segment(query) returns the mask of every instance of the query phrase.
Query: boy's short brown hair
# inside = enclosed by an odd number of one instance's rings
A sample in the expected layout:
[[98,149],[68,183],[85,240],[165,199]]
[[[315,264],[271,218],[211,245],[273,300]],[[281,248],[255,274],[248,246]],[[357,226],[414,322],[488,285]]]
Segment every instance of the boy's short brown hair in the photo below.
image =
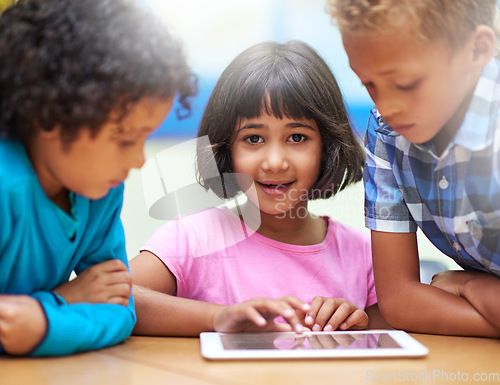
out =
[[498,35],[497,20],[498,9],[495,0],[327,0],[327,11],[342,32],[347,31],[379,30],[381,31],[394,29],[396,27],[409,25],[425,43],[441,39],[449,42],[452,49],[457,49],[463,46],[469,36],[478,25],[486,25],[492,28]]

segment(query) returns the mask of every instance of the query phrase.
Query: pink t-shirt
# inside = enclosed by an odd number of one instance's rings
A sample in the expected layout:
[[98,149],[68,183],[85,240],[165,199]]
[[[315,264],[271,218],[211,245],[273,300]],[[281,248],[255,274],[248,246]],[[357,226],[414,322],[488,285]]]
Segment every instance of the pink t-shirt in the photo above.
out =
[[230,305],[257,297],[277,298],[286,295],[293,295],[308,303],[316,296],[343,298],[362,309],[377,303],[373,276],[370,241],[367,233],[343,225],[326,217],[328,229],[325,239],[319,244],[302,246],[287,244],[273,240],[252,231],[229,209],[213,208],[169,222],[158,229],[142,248],[156,255],[177,278],[177,296],[206,302]]

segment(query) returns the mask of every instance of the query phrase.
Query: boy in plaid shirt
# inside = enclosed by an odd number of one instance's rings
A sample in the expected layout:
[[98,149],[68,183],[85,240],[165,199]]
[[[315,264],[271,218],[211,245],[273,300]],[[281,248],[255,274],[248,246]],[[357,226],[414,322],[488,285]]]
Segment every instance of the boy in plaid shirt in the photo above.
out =
[[[500,337],[500,61],[494,57],[497,41],[494,24],[497,11],[496,0],[329,0],[329,11],[339,27],[351,67],[365,86],[376,106],[370,117],[366,140],[367,159],[364,173],[366,226],[371,229],[374,272],[379,305],[385,318],[393,327],[416,332],[443,334]],[[416,231],[418,227],[440,251],[454,259],[465,270],[443,272],[435,275],[430,286],[420,283]]]

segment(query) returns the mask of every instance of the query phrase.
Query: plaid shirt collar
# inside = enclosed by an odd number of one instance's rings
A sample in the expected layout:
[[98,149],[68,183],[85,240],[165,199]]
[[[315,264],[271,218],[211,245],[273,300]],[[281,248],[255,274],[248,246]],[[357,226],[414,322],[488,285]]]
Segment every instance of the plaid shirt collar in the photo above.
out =
[[[463,122],[448,147],[455,145],[463,147],[471,151],[484,149],[491,144],[494,135],[496,115],[492,116],[491,111],[496,111],[500,110],[500,61],[493,57],[483,69],[477,84],[469,107]],[[381,134],[395,137],[400,135],[391,128],[384,120],[381,114],[374,108],[376,114],[378,127],[374,130]],[[416,146],[425,151],[429,151],[433,148],[432,141],[430,141]]]

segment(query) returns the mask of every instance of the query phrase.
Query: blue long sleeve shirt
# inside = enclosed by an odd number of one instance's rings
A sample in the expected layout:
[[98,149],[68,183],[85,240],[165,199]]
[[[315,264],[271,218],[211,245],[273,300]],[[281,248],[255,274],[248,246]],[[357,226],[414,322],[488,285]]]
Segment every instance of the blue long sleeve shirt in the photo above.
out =
[[[73,270],[77,275],[91,266],[113,258],[119,259],[128,264],[126,255],[124,234],[120,216],[123,199],[123,185],[111,190],[103,199],[91,200],[71,193],[72,207],[71,215],[66,213],[53,203],[45,194],[32,167],[22,143],[10,140],[0,140],[0,294],[27,294],[38,300],[44,309],[48,322],[48,330],[40,344],[31,352],[31,356],[46,356],[65,355],[83,351],[97,349],[119,343],[129,336],[136,321],[133,298],[131,298],[128,307],[112,304],[67,304],[63,298],[53,293],[53,289],[68,280]],[[0,344],[0,353],[4,352]]]

